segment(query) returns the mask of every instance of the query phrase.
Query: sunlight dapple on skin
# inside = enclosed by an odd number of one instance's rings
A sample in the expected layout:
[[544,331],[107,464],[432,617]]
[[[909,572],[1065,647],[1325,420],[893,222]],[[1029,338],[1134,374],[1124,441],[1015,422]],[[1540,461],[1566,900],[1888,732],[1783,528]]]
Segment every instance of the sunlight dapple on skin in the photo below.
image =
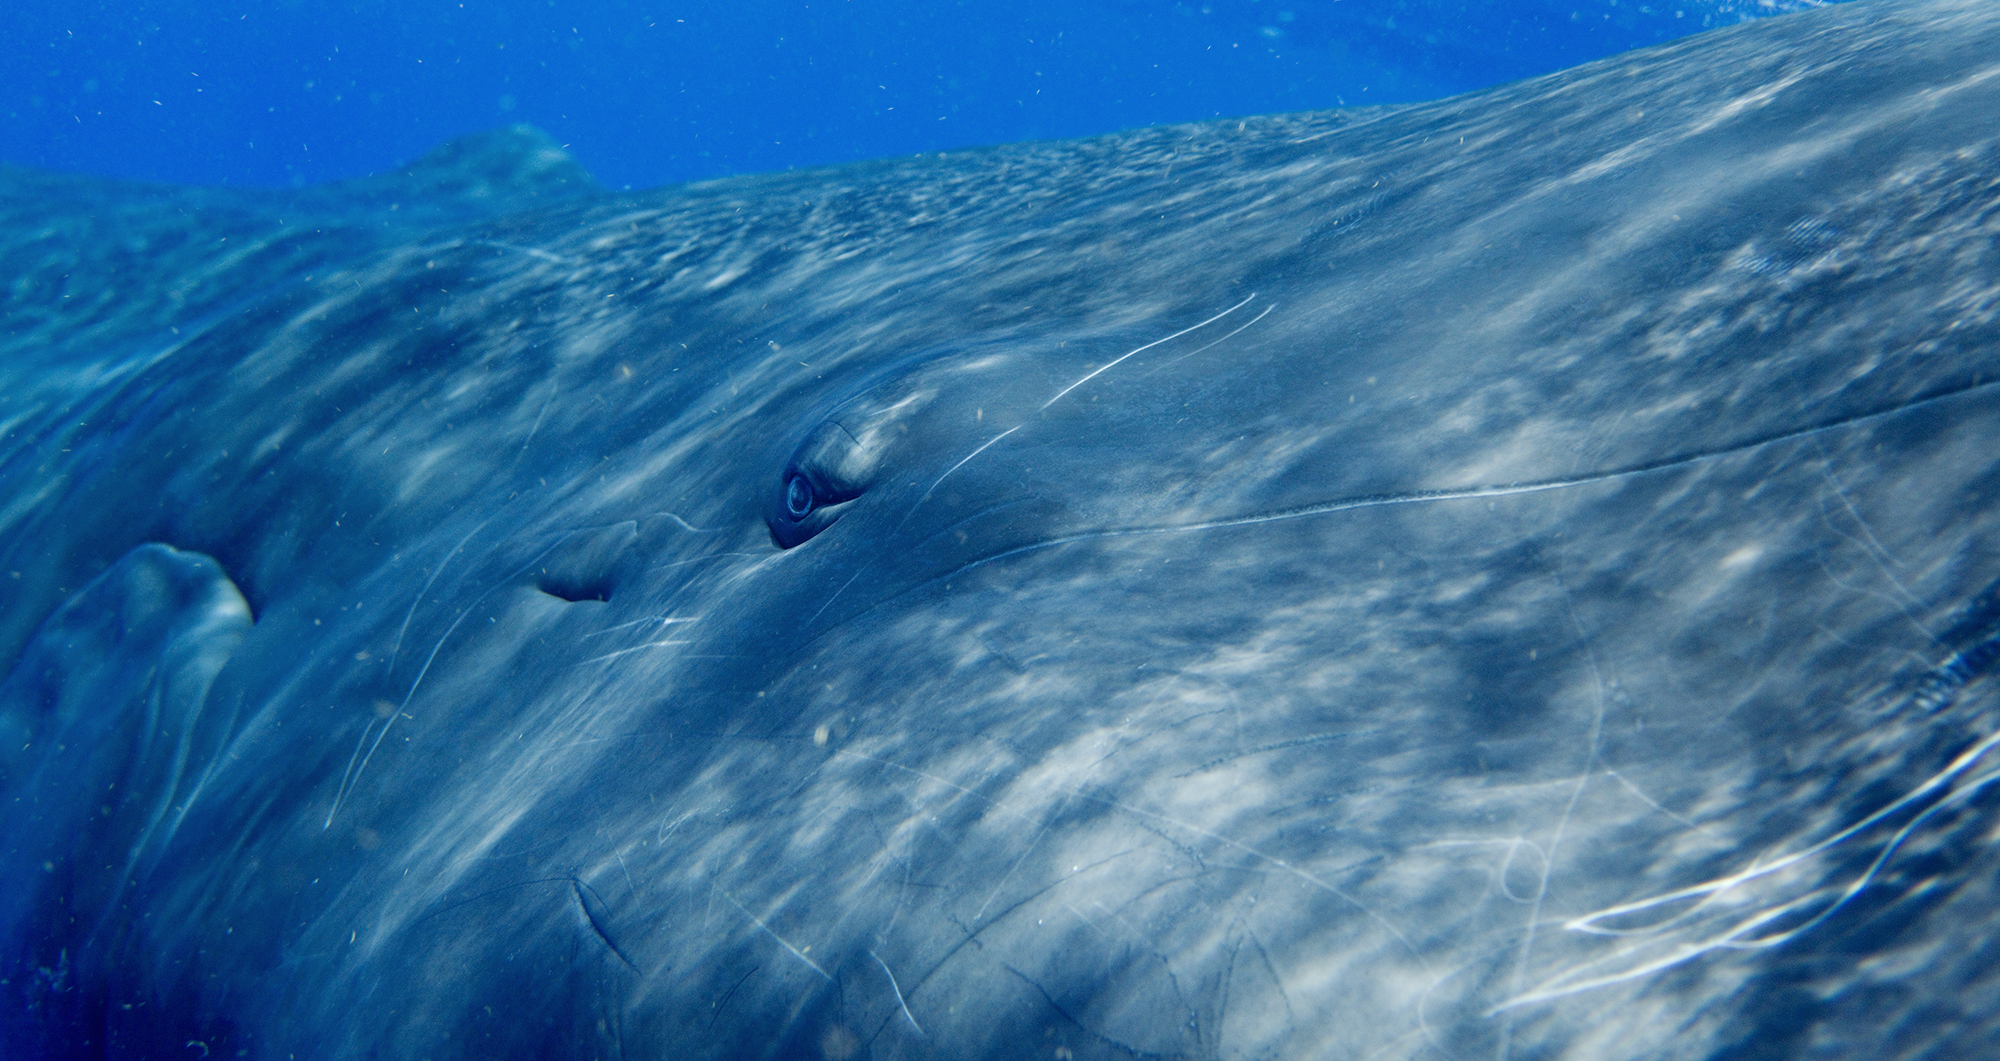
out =
[[384,214],[380,183],[289,192],[153,188],[0,169],[0,261],[29,276],[53,251],[38,235],[60,214],[70,290],[120,293],[86,311],[1,293],[0,475],[0,796],[0,1039],[22,1057],[991,1058],[1986,1056],[1996,1042],[1995,665],[2000,662],[1999,321],[2000,9],[1978,0],[1859,1],[1716,33],[1435,104],[1270,116],[611,195],[531,129],[475,136],[434,160],[466,191]]

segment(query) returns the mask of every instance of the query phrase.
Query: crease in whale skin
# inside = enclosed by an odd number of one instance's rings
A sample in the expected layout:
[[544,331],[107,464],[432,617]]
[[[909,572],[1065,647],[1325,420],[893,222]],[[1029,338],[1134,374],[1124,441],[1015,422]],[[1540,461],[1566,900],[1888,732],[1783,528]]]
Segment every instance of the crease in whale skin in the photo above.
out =
[[440,154],[405,213],[395,178],[288,194],[152,188],[0,169],[19,196],[62,183],[46,218],[6,207],[0,256],[21,277],[54,267],[48,231],[116,234],[64,245],[69,310],[25,282],[0,301],[0,806],[0,1035],[10,1057],[1530,1058],[1983,1056],[1996,1042],[1993,665],[1999,659],[2000,9],[1967,0],[1861,1],[1764,21],[1429,105],[1253,118],[612,194],[520,127]]

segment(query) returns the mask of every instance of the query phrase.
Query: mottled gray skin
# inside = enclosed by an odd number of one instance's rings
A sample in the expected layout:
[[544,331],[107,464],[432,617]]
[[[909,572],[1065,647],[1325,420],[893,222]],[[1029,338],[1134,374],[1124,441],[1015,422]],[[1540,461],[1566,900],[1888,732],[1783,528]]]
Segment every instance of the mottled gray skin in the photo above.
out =
[[296,196],[139,188],[5,170],[0,495],[0,738],[0,1030],[13,1057],[488,1058],[1604,1058],[1984,1056],[2000,1047],[1995,659],[2000,637],[2000,5],[1948,0],[1844,6],[1765,22],[1434,105],[1244,120],[606,196],[531,131],[499,133],[399,176]]

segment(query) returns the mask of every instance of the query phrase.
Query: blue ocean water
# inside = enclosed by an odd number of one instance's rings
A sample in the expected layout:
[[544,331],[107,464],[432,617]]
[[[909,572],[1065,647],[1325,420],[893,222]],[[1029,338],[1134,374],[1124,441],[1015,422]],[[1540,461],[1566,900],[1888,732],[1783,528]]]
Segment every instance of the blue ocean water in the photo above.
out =
[[520,121],[548,130],[609,187],[642,187],[720,176],[1221,117],[1435,98],[1551,71],[1707,29],[1811,5],[1815,0],[1065,0],[1007,4],[958,0],[474,0],[270,0],[252,5],[239,0],[25,0],[0,36],[0,162],[147,180],[246,186],[292,186],[378,172],[415,158],[448,138]]

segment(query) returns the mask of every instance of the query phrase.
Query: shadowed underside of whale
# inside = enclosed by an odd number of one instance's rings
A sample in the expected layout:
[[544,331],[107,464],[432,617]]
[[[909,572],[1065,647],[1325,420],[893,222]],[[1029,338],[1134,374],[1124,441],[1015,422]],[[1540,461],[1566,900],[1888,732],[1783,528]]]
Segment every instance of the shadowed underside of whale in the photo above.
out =
[[150,188],[0,169],[0,586],[0,1031],[10,1057],[1532,1058],[1984,1056],[1998,1041],[1995,668],[2000,650],[2000,13],[1983,1],[1851,4],[1701,36],[1550,77],[1419,107],[1264,117],[609,196],[531,129],[464,142],[400,175],[292,194]]

